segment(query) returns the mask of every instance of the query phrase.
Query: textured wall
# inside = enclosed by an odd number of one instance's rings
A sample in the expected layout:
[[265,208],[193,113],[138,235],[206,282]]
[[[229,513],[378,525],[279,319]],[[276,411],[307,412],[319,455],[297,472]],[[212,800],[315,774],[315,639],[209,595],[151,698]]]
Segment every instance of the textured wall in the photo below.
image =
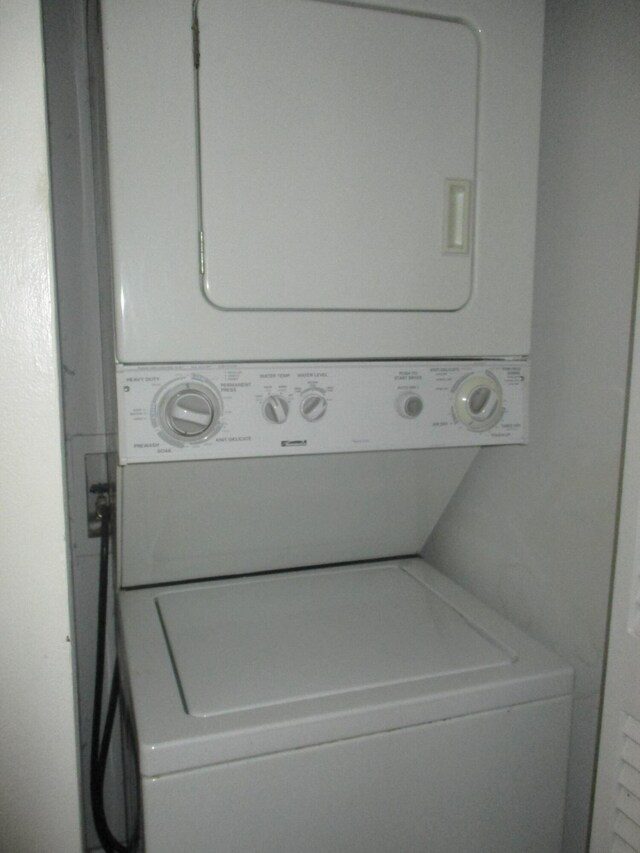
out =
[[0,282],[3,296],[0,312],[0,384],[5,402],[0,459],[0,762],[0,848],[15,853],[73,853],[80,850],[76,741],[62,471],[58,365],[52,273],[52,254],[40,10],[37,0],[6,0],[0,6]]
[[526,448],[482,450],[427,546],[427,557],[446,572],[559,653],[577,669],[564,853],[585,851],[615,524],[638,223],[640,134],[640,3],[630,0],[549,0],[547,7],[533,339],[530,442]]

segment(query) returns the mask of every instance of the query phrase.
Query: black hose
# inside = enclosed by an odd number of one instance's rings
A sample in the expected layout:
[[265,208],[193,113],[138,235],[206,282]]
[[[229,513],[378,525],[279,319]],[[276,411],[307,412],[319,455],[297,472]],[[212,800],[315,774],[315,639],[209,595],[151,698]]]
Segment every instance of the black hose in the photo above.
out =
[[110,829],[105,811],[104,798],[104,782],[106,766],[120,690],[118,664],[114,668],[103,735],[101,735],[101,719],[105,662],[108,587],[110,517],[110,507],[106,505],[102,507],[101,526],[98,610],[98,622],[91,747],[90,774],[91,803],[95,827],[101,844],[106,853],[131,853],[131,848],[119,842]]

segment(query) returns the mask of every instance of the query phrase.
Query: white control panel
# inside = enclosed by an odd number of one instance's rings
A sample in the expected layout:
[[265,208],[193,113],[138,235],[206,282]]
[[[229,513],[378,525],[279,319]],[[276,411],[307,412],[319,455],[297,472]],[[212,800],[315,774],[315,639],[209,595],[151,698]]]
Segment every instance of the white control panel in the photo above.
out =
[[523,443],[527,439],[528,364],[524,360],[442,360],[386,362],[238,363],[117,367],[120,460],[122,464],[166,460],[204,459]]

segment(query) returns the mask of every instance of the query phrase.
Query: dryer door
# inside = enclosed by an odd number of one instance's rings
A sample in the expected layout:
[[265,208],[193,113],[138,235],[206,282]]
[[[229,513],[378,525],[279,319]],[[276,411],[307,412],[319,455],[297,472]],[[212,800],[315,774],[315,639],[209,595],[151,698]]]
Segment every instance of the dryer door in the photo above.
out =
[[470,207],[475,165],[478,42],[467,24],[387,9],[300,0],[201,0],[198,9],[200,36],[199,108],[201,137],[200,157],[205,258],[205,294],[216,306],[229,309],[454,310],[462,307],[471,293]]

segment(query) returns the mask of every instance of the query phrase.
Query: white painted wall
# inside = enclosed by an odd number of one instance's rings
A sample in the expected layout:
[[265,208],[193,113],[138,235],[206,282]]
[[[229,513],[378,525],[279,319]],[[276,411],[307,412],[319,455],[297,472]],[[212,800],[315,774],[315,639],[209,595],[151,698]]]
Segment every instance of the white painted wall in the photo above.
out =
[[577,671],[564,852],[583,853],[586,843],[616,511],[636,250],[640,180],[640,4],[633,0],[548,0],[547,9],[532,363],[530,444],[524,448],[482,450],[427,546],[428,558],[456,580],[562,655]]
[[58,362],[52,268],[52,249],[40,12],[38,0],[4,0],[0,5],[0,281],[3,294],[0,309],[0,384],[5,402],[0,466],[0,849],[17,853],[73,853],[81,850],[77,773],[77,758],[62,467]]

